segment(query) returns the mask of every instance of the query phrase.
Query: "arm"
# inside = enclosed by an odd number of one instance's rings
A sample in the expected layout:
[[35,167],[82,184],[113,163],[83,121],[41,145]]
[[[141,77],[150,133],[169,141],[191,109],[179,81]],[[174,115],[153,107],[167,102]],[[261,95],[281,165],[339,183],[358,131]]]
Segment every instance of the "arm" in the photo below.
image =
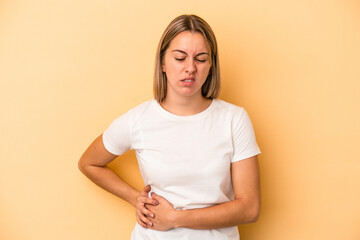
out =
[[138,222],[144,227],[147,225],[144,222],[148,223],[149,222],[145,215],[150,216],[152,213],[145,208],[144,205],[145,203],[150,204],[155,204],[156,201],[151,199],[147,197],[145,190],[141,192],[141,193],[122,180],[118,175],[106,166],[118,156],[109,152],[105,147],[103,142],[102,135],[98,136],[94,141],[83,154],[78,163],[79,168],[81,172],[85,174],[89,179],[102,188],[125,200],[136,208],[136,214]]
[[153,219],[154,229],[165,230],[176,227],[182,227],[196,229],[210,229],[234,226],[253,222],[257,221],[260,210],[260,191],[259,170],[257,156],[249,158],[231,164],[232,181],[235,195],[235,199],[231,201],[210,207],[197,209],[185,210],[174,210],[171,205],[163,198],[155,194],[151,197],[159,202],[159,206],[147,206],[151,211],[155,213],[155,218]]

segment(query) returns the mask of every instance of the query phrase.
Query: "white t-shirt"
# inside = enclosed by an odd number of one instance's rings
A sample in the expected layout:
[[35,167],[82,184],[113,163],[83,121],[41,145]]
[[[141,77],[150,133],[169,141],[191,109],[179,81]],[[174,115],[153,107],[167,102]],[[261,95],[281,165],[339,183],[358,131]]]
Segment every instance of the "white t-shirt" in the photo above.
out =
[[[148,101],[132,109],[113,121],[109,127],[103,134],[103,141],[107,150],[113,154],[120,155],[130,149],[134,149],[137,157],[141,173],[145,184],[151,186],[152,191],[165,198],[173,205],[175,209],[182,210],[207,207],[233,200],[234,195],[231,180],[230,168],[231,163],[251,157],[260,153],[255,137],[252,125],[249,117],[244,109],[221,100],[213,99],[211,105],[205,110],[197,114],[189,116],[181,116],[175,115],[165,110],[154,100]],[[186,228],[175,228],[168,231],[158,231],[144,228],[137,224],[132,234],[132,240],[167,240],[171,239],[178,240],[195,240],[204,239],[208,240],[239,239],[238,228],[234,227],[206,230],[198,230]]]

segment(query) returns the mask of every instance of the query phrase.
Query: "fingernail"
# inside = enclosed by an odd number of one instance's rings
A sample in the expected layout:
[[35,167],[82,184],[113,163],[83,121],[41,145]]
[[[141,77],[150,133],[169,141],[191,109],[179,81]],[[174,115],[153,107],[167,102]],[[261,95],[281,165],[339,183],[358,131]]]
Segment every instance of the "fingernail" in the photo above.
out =
[[154,214],[150,214],[151,217],[154,218]]
[[153,226],[153,224],[151,222],[147,223],[151,226]]
[[158,205],[159,204],[158,201],[155,201],[155,205]]

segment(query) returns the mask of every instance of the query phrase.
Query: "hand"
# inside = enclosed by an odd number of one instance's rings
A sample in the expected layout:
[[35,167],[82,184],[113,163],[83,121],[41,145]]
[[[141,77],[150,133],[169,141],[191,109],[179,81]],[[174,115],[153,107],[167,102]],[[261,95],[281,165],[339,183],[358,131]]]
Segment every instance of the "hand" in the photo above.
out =
[[153,213],[155,214],[154,218],[152,220],[153,225],[147,227],[149,228],[162,231],[166,231],[175,227],[176,214],[176,210],[174,208],[171,203],[164,198],[154,193],[151,194],[152,199],[157,201],[160,204],[156,205],[145,204],[145,207]]
[[151,187],[148,185],[146,186],[145,186],[143,190],[137,198],[136,209],[136,217],[137,221],[142,227],[146,228],[152,226],[153,224],[149,218],[155,218],[155,214],[151,211],[149,210],[145,207],[145,203],[147,206],[155,206],[159,204],[157,201],[148,197],[148,193],[151,191]]

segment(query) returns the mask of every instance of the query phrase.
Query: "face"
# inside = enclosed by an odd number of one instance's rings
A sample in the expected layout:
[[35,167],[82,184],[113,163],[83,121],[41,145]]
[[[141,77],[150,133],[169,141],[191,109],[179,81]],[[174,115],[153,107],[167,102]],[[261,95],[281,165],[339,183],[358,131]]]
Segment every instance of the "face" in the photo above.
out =
[[206,42],[202,34],[195,32],[186,31],[180,33],[171,41],[170,45],[166,51],[163,62],[162,69],[166,74],[167,78],[167,97],[202,97],[201,92],[201,88],[208,76],[211,65],[210,51],[209,50]]

